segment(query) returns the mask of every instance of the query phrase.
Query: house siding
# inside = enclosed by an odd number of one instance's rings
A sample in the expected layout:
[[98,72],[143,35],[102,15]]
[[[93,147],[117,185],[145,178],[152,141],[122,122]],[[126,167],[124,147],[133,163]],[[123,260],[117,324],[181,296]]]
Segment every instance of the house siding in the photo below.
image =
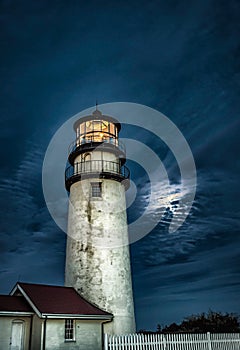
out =
[[46,345],[45,350],[57,350],[61,349],[68,350],[102,350],[102,341],[101,322],[89,321],[75,320],[75,341],[65,341],[65,320],[48,319],[46,327]]
[[42,348],[42,338],[43,326],[44,320],[39,318],[37,315],[34,315],[33,319],[32,330],[32,338],[31,349],[29,350],[41,350]]

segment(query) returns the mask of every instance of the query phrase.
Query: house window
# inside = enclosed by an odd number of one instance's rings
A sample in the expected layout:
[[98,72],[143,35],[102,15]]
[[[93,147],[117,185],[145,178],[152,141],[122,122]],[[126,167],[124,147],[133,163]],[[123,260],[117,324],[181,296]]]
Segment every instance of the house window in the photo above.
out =
[[72,319],[66,319],[65,322],[65,340],[68,341],[74,341],[75,339],[74,324],[74,320]]
[[95,183],[91,183],[91,191],[92,197],[98,197],[98,198],[102,197],[102,190],[101,183],[97,182],[93,182]]

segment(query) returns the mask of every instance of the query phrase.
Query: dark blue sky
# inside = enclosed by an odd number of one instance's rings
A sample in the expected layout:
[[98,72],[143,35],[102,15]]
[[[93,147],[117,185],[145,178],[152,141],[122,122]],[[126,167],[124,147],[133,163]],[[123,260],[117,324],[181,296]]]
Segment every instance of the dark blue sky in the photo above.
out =
[[[211,309],[226,312],[240,312],[239,296],[240,292],[239,172],[240,50],[240,2],[235,0],[181,1],[28,1],[2,0],[1,5],[1,54],[0,58],[1,80],[1,167],[0,198],[1,203],[0,224],[1,235],[0,276],[0,293],[7,293],[19,278],[23,281],[62,284],[64,276],[65,234],[59,230],[48,213],[42,193],[41,180],[42,163],[47,146],[57,129],[71,116],[95,103],[96,98],[102,103],[121,101],[135,102],[155,108],[169,117],[179,128],[189,143],[197,166],[198,182],[196,198],[189,218],[177,232],[169,234],[165,225],[160,223],[147,237],[132,245],[132,263],[137,322],[138,328],[155,328],[158,323],[164,324],[180,320],[187,315]],[[171,170],[173,159],[170,151],[164,149],[163,160],[167,169]],[[125,129],[125,135],[134,138],[133,131]],[[135,176],[136,183],[142,182]],[[142,210],[137,204],[134,209]]]

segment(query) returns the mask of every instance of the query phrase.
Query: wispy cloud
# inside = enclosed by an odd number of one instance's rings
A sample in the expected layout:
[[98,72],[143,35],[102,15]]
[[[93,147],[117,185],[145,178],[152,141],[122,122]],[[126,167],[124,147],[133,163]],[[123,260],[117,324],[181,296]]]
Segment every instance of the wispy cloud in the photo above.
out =
[[[0,278],[4,287],[17,280],[19,276],[23,279],[42,279],[38,275],[41,271],[45,274],[46,267],[48,258],[50,267],[64,252],[64,239],[59,240],[60,231],[56,226],[47,211],[41,191],[41,172],[42,168],[43,152],[36,143],[28,142],[26,155],[20,163],[11,179],[2,179],[0,186],[0,200],[2,209],[0,214],[2,251],[1,258],[2,271]],[[44,252],[44,259],[42,259],[42,252]],[[30,270],[29,266],[30,262],[32,266]],[[55,255],[52,254],[54,249]]]

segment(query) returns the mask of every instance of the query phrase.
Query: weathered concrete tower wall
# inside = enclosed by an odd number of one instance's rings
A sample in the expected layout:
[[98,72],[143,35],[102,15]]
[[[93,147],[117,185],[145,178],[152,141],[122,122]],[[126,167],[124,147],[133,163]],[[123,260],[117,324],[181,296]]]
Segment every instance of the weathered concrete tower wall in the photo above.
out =
[[[114,315],[113,322],[104,324],[104,332],[112,334],[123,334],[135,332],[135,324],[130,261],[128,241],[128,232],[126,212],[125,191],[123,180],[126,186],[126,177],[122,169],[123,164],[118,151],[118,137],[116,129],[114,142],[109,138],[110,149],[106,138],[103,145],[98,142],[97,136],[90,132],[91,140],[78,141],[80,153],[73,151],[76,153],[72,160],[73,169],[72,176],[67,176],[66,186],[70,188],[67,247],[66,256],[65,285],[72,286],[89,301]],[[96,111],[92,118],[93,120],[104,119],[100,112]],[[89,146],[94,140],[94,149]]]

